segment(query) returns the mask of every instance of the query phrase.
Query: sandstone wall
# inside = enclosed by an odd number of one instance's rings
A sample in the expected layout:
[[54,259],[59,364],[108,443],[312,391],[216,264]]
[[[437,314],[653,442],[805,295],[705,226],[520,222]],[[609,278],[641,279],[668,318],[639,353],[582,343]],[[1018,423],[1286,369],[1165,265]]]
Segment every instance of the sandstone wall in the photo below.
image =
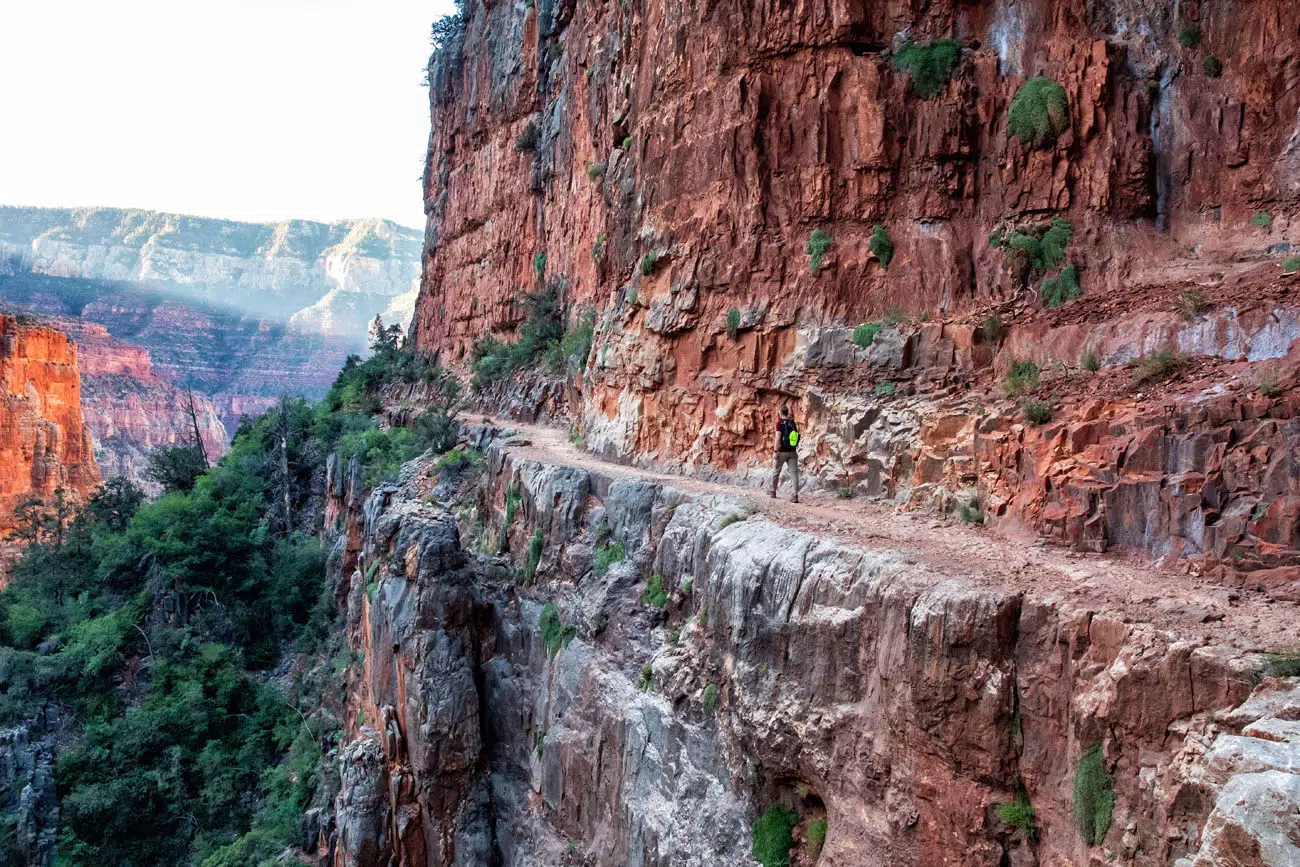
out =
[[13,529],[13,508],[31,496],[49,501],[56,489],[63,488],[71,501],[80,500],[100,484],[100,472],[94,458],[91,434],[83,421],[76,345],[62,332],[0,315],[0,537]]
[[[1294,837],[1297,697],[1293,680],[1258,679],[1259,652],[1297,639],[1294,620],[1265,605],[1238,607],[1216,590],[1194,602],[1153,581],[1149,599],[1115,593],[1107,565],[1018,552],[1025,569],[972,543],[965,562],[879,545],[846,544],[744,515],[743,504],[692,495],[652,482],[519,458],[496,445],[476,506],[432,464],[408,464],[399,483],[380,486],[361,506],[339,475],[332,512],[348,525],[332,558],[332,576],[347,605],[349,638],[365,657],[349,683],[349,744],[341,753],[343,786],[317,855],[331,865],[752,865],[750,824],[769,804],[783,803],[801,814],[793,863],[801,865],[1169,865],[1282,864],[1300,855]],[[1071,800],[1080,756],[1099,744],[1117,796],[1106,838],[1091,848],[1080,835]],[[1002,821],[996,808],[1019,791],[1033,804],[1037,832],[1031,835]],[[808,821],[823,817],[830,828],[820,853],[805,846]],[[668,600],[662,610],[645,603],[646,581],[659,575]],[[628,556],[599,571],[592,555],[615,542]],[[1013,575],[1057,570],[1062,580],[1020,584]],[[548,604],[559,618],[554,646],[543,637]],[[506,491],[520,500],[504,525]],[[509,560],[494,557],[503,536]]]

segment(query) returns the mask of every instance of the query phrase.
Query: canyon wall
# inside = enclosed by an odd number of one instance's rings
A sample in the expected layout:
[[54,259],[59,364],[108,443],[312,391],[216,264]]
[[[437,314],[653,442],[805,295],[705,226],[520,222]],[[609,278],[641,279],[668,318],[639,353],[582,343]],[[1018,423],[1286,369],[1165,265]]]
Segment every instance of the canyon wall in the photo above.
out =
[[197,301],[228,306],[247,313],[290,322],[306,332],[364,337],[366,325],[376,313],[387,312],[389,321],[409,318],[419,273],[420,233],[385,220],[354,220],[328,224],[297,220],[260,224],[131,209],[101,208],[72,209],[0,207],[0,252],[21,255],[39,272],[59,276],[145,284]]
[[[1300,641],[1293,605],[1133,570],[1109,559],[1016,545],[967,527],[926,532],[927,519],[884,516],[870,541],[781,524],[739,499],[693,494],[630,471],[599,471],[529,455],[527,441],[478,430],[470,441],[487,449],[487,468],[477,472],[423,458],[363,499],[359,468],[330,467],[331,575],[360,664],[349,669],[348,743],[339,752],[342,788],[330,813],[311,822],[316,863],[341,867],[453,865],[753,865],[751,823],[772,804],[796,811],[794,865],[1173,865],[1284,865],[1300,857],[1296,841],[1300,697],[1294,679],[1260,676],[1266,650]],[[1105,776],[1104,814],[1077,810],[1079,778],[1088,766]],[[1027,821],[1004,809],[1016,802],[1032,808]],[[824,844],[809,831],[824,820]]]
[[70,502],[78,502],[100,485],[101,475],[94,458],[91,435],[83,420],[76,345],[63,333],[7,315],[0,315],[0,538],[15,530],[14,508],[32,497],[50,504],[57,490],[62,489]]
[[[570,415],[588,448],[616,460],[672,466],[694,474],[763,478],[778,404],[795,403],[815,485],[940,509],[979,499],[989,521],[1026,526],[1089,551],[1113,547],[1200,559],[1231,574],[1290,569],[1251,581],[1296,587],[1300,550],[1294,390],[1300,313],[1291,257],[1300,179],[1300,7],[1284,0],[1117,4],[1058,0],[826,3],[597,4],[578,0],[541,0],[535,5],[466,3],[462,29],[430,61],[432,134],[425,176],[426,248],[413,332],[421,349],[462,366],[483,334],[511,339],[526,312],[519,291],[555,284],[572,316],[596,312],[596,344],[578,380],[550,416]],[[1005,238],[1040,235],[1053,218],[1068,219],[1073,233],[1060,264],[1073,265],[1083,295],[1048,309],[1039,284],[1059,273],[1028,268]],[[1032,76],[1058,81],[1068,102],[1055,140],[1028,144],[1008,131],[1011,101]],[[902,65],[907,41],[957,40],[952,73],[928,96]],[[1015,362],[1031,360],[1043,371],[1033,398],[1054,406],[1052,425],[1032,426],[998,384]],[[1129,364],[1165,350],[1189,363],[1138,384]],[[871,321],[884,326],[867,346],[854,345],[853,327]],[[817,231],[825,248],[815,269],[807,247]],[[893,248],[871,243],[879,225]]]

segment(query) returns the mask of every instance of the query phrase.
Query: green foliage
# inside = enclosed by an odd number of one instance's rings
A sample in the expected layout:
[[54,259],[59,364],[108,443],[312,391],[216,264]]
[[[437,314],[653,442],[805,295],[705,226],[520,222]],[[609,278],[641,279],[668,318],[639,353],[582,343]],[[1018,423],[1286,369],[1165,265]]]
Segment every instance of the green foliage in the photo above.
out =
[[1042,76],[1038,76],[1028,80],[1018,91],[1011,104],[1008,117],[1008,132],[1032,147],[1043,147],[1054,143],[1058,137],[1068,129],[1070,124],[1068,98],[1065,88],[1052,79]]
[[549,659],[554,659],[562,649],[566,648],[576,635],[576,628],[562,622],[553,604],[547,603],[543,608],[539,620],[539,626],[543,647]]
[[1042,237],[1041,254],[1041,263],[1036,263],[1037,270],[1044,271],[1057,267],[1065,260],[1066,248],[1072,239],[1074,231],[1072,225],[1067,219],[1057,217],[1053,219],[1051,225]]
[[709,682],[703,690],[701,698],[701,705],[703,710],[706,714],[711,715],[715,712],[719,691],[717,685]]
[[1193,321],[1208,309],[1208,303],[1204,294],[1194,289],[1188,289],[1181,293],[1176,303],[1176,307],[1184,320],[1189,322]]
[[727,315],[727,332],[731,340],[738,340],[741,322],[741,314],[738,308],[729,308]]
[[536,733],[535,744],[535,751],[536,757],[540,759],[543,756],[545,739],[548,732],[546,729],[541,729]]
[[1268,655],[1264,671],[1267,675],[1277,677],[1295,677],[1300,676],[1300,651],[1292,650]]
[[[542,290],[522,294],[521,299],[527,313],[517,332],[518,336],[514,343],[506,344],[491,336],[480,338],[473,346],[470,357],[473,372],[472,389],[479,391],[492,387],[518,370],[535,365],[553,353],[562,353],[566,334],[563,318],[564,311],[559,301],[560,281],[554,281]],[[555,367],[553,360],[548,366]]]
[[1081,361],[1081,367],[1085,370],[1091,373],[1097,373],[1102,365],[1099,357],[1094,349],[1090,348],[1084,352]]
[[986,317],[981,328],[981,334],[985,342],[992,344],[998,342],[1004,333],[1004,326],[999,313],[993,312]]
[[621,142],[620,149],[626,152],[631,150],[633,143],[633,139],[631,135],[625,136]]
[[1179,31],[1177,38],[1180,45],[1186,48],[1194,48],[1198,46],[1202,38],[1202,28],[1198,25],[1193,24],[1183,26]]
[[543,251],[537,251],[533,258],[533,268],[536,278],[539,282],[545,279],[547,260],[547,254]]
[[663,585],[663,576],[657,572],[649,577],[642,599],[643,603],[649,607],[661,609],[667,604],[668,597]]
[[643,276],[649,276],[654,273],[662,256],[661,254],[653,250],[646,253],[642,258],[640,262],[640,271]]
[[1041,370],[1035,362],[1017,360],[1012,362],[1010,370],[1003,380],[1003,387],[1005,394],[1009,397],[1018,397],[1036,388],[1039,382]]
[[1294,274],[1300,271],[1300,257],[1288,257],[1282,264],[1282,269],[1285,274]]
[[166,493],[177,492],[185,493],[191,490],[199,476],[207,470],[207,463],[198,449],[187,445],[165,445],[157,448],[150,454],[145,472],[146,477],[160,485]]
[[1135,385],[1139,385],[1170,378],[1178,373],[1187,363],[1187,357],[1173,350],[1166,349],[1134,360],[1129,364]]
[[906,42],[893,54],[894,67],[908,73],[914,89],[919,96],[927,98],[938,93],[951,77],[954,68],[961,59],[961,46],[956,40],[947,38],[928,42]]
[[1071,264],[1062,269],[1057,277],[1044,279],[1042,284],[1041,291],[1045,306],[1052,308],[1060,306],[1069,301],[1077,299],[1081,293],[1076,266]]
[[1026,420],[1032,425],[1036,426],[1050,422],[1054,414],[1054,408],[1052,402],[1031,398],[1026,398],[1022,401],[1021,408]]
[[789,863],[789,853],[794,843],[792,832],[799,819],[798,814],[780,805],[772,805],[754,822],[751,855],[764,867],[786,867]]
[[984,524],[984,514],[981,505],[978,500],[973,500],[960,508],[960,517],[963,523],[974,524]]
[[806,833],[807,846],[810,858],[816,858],[824,844],[828,830],[828,822],[825,818],[808,821]]
[[840,499],[854,499],[855,491],[852,485],[843,485],[838,488],[837,495]]
[[1273,217],[1269,214],[1265,212],[1257,212],[1251,219],[1251,225],[1267,229],[1273,225]]
[[854,344],[860,348],[866,348],[872,345],[876,336],[882,327],[882,323],[878,322],[871,322],[862,324],[856,327],[853,333],[852,339]]
[[885,227],[881,225],[875,225],[869,241],[869,248],[881,263],[887,269],[894,255],[894,245]]
[[719,526],[719,532],[734,524],[744,520],[743,516],[735,513],[731,513],[723,519]]
[[482,466],[485,460],[482,453],[474,449],[453,448],[438,459],[435,466],[441,473],[459,473],[471,469],[476,469]]
[[890,381],[885,381],[877,384],[875,388],[875,394],[879,396],[891,396],[895,394],[897,390],[897,383]]
[[639,673],[639,677],[635,687],[642,692],[648,692],[653,690],[654,681],[652,666],[648,663],[642,666]]
[[539,131],[535,122],[529,121],[525,127],[518,136],[515,141],[515,149],[519,152],[529,152],[535,150],[539,139]]
[[905,315],[901,307],[897,306],[891,306],[887,311],[882,321],[884,325],[893,327],[898,325],[904,321]]
[[537,528],[530,540],[526,558],[520,569],[519,584],[530,584],[534,581],[544,548],[545,538],[542,530]]
[[1074,816],[1088,846],[1094,846],[1101,843],[1111,825],[1115,796],[1109,773],[1104,763],[1101,746],[1097,745],[1085,752],[1079,761],[1076,771],[1073,796]]
[[815,274],[820,270],[824,255],[833,243],[833,238],[827,233],[820,229],[813,229],[807,244],[806,249],[809,256],[810,270]]
[[1021,789],[1016,794],[1014,800],[1010,803],[999,803],[994,806],[999,819],[1008,825],[1019,830],[1027,837],[1034,837],[1037,833],[1036,815],[1025,791]]
[[1272,398],[1278,396],[1281,391],[1279,384],[1276,378],[1272,376],[1264,376],[1257,382],[1257,390],[1263,397]]
[[586,174],[590,181],[596,181],[603,177],[606,167],[603,162],[593,162],[586,165]]
[[626,559],[626,553],[622,542],[614,541],[601,546],[595,554],[594,567],[597,575],[604,575],[611,566]]
[[1212,55],[1204,58],[1202,66],[1205,76],[1212,79],[1220,78],[1224,69],[1222,61]]

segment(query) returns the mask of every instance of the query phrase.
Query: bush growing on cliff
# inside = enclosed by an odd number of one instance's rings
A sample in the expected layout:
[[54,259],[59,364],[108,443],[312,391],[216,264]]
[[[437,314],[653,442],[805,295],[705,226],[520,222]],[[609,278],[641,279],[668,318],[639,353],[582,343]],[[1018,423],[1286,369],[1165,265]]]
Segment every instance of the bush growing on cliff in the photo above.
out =
[[1170,378],[1178,373],[1187,363],[1187,357],[1173,350],[1166,349],[1133,360],[1130,364],[1134,385],[1141,385]]
[[819,271],[822,265],[824,255],[833,243],[833,238],[827,233],[820,229],[813,229],[807,244],[806,249],[809,256],[810,270],[815,274]]
[[885,227],[881,225],[875,225],[869,241],[869,248],[881,263],[887,269],[894,255],[894,245]]
[[1083,369],[1091,373],[1095,373],[1099,371],[1101,366],[1101,361],[1098,355],[1094,349],[1090,348],[1083,353],[1080,364]]
[[1206,311],[1209,305],[1204,294],[1196,289],[1189,289],[1181,293],[1176,303],[1177,310],[1185,321],[1192,322]]
[[1201,41],[1202,37],[1202,28],[1198,25],[1193,24],[1183,26],[1178,33],[1178,41],[1183,47],[1191,49],[1197,47]]
[[876,336],[882,327],[882,323],[878,322],[872,322],[859,325],[854,330],[852,338],[854,344],[860,348],[864,349],[872,345]]
[[764,867],[786,867],[789,863],[789,854],[794,842],[792,832],[799,819],[798,814],[780,805],[772,805],[754,822],[751,855]]
[[1012,398],[1021,396],[1037,387],[1040,377],[1040,367],[1032,361],[1024,360],[1013,361],[1009,371],[1003,379],[1003,388],[1006,395]]
[[717,701],[719,690],[716,684],[710,682],[704,689],[701,696],[701,705],[705,714],[712,715],[716,708]]
[[654,572],[649,578],[642,598],[645,605],[653,608],[662,609],[668,601],[668,597],[663,585],[663,575]]
[[646,253],[642,258],[640,262],[640,271],[643,276],[651,276],[655,271],[661,258],[661,254],[653,250]]
[[545,541],[543,531],[538,527],[531,538],[525,560],[520,567],[518,578],[518,584],[529,585],[533,583],[541,560]]
[[730,339],[734,341],[738,339],[740,331],[741,321],[741,312],[735,307],[728,309],[726,325],[728,335]]
[[1274,221],[1272,216],[1265,212],[1258,212],[1251,217],[1251,225],[1267,229],[1272,227]]
[[913,88],[919,96],[926,98],[937,94],[949,80],[961,57],[961,46],[955,39],[946,38],[927,42],[906,41],[894,54],[893,61],[894,67],[909,74]]
[[539,134],[538,127],[533,121],[529,121],[516,139],[515,144],[516,151],[521,152],[529,152],[535,150],[538,142]]
[[605,575],[611,566],[626,559],[626,552],[622,542],[616,541],[604,544],[596,553],[594,561],[594,567],[597,575]]
[[1068,97],[1064,87],[1052,79],[1042,76],[1038,76],[1027,80],[1014,97],[1009,110],[1008,127],[1009,134],[1017,137],[1024,143],[1033,147],[1043,147],[1054,143],[1070,126]]
[[1115,796],[1109,773],[1104,762],[1101,746],[1096,745],[1083,754],[1077,766],[1073,794],[1074,816],[1087,845],[1095,846],[1103,841],[1111,825]]
[[1221,77],[1223,70],[1223,64],[1220,59],[1212,55],[1206,57],[1203,62],[1203,71],[1206,77],[1213,79]]
[[1300,677],[1300,650],[1292,650],[1268,655],[1264,671],[1266,675],[1276,677]]
[[828,831],[828,821],[824,818],[810,821],[807,826],[806,835],[809,858],[816,859],[824,844]]
[[207,469],[207,463],[198,449],[189,445],[165,445],[157,448],[150,454],[145,472],[146,477],[161,486],[165,493],[187,493],[192,489],[196,481]]
[[471,385],[475,392],[491,387],[517,370],[536,364],[543,359],[558,346],[562,348],[566,332],[563,321],[564,311],[558,299],[562,281],[552,281],[542,291],[521,293],[521,299],[526,311],[525,317],[517,330],[518,337],[514,343],[507,344],[489,335],[479,339],[471,350],[471,364],[474,374]]
[[1049,308],[1059,307],[1069,301],[1077,299],[1081,293],[1076,266],[1071,264],[1062,269],[1057,277],[1045,278],[1041,287],[1041,293],[1045,306]]
[[562,622],[553,604],[547,602],[539,616],[539,627],[543,647],[549,659],[554,659],[562,649],[566,648],[578,632],[575,627]]
[[1008,825],[1019,830],[1027,837],[1031,838],[1037,835],[1036,815],[1027,794],[1022,788],[1017,791],[1014,800],[1010,803],[999,803],[994,806],[999,819]]
[[1054,418],[1054,408],[1052,402],[1030,398],[1026,398],[1022,401],[1021,408],[1025,418],[1030,424],[1036,426],[1048,423]]

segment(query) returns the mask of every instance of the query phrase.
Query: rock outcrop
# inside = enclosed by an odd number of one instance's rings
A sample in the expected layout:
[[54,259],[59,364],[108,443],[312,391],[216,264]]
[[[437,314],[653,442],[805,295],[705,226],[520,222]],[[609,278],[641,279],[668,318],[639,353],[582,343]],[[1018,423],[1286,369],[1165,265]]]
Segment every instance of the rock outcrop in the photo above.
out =
[[[1293,254],[1300,105],[1300,8],[1286,0],[1107,4],[1036,0],[799,6],[742,3],[610,5],[561,0],[530,5],[466,3],[462,30],[431,61],[433,129],[426,172],[427,253],[413,328],[422,349],[461,364],[485,333],[510,339],[524,314],[519,289],[554,283],[574,316],[587,307],[597,312],[597,342],[574,390],[560,396],[590,448],[615,459],[739,477],[764,475],[777,404],[793,401],[815,456],[814,482],[945,508],[975,496],[993,503],[988,520],[1023,525],[1083,547],[1118,547],[1211,561],[1231,574],[1292,568],[1283,582],[1297,579],[1297,485],[1292,468],[1297,321]],[[1010,106],[1025,82],[1040,75],[1059,83],[1064,101],[1054,135],[1029,143],[1010,132]],[[1051,405],[1054,389],[1077,398],[1056,405],[1053,426],[1031,430],[997,384],[1014,362],[1034,359],[1044,373],[1035,399]],[[905,44],[956,40],[933,94],[907,70]],[[1136,388],[1124,365],[1162,351],[1186,353],[1200,379],[1173,372]],[[1055,218],[1069,221],[1071,240],[1047,263],[1029,250]],[[1083,297],[1047,309],[1047,287],[1069,263]],[[1088,355],[1096,355],[1107,400],[1089,401]],[[855,325],[885,325],[864,348],[850,342]]]
[[15,528],[14,508],[31,497],[49,502],[61,488],[70,504],[82,499],[99,485],[101,477],[94,456],[91,435],[83,420],[76,346],[64,333],[7,315],[0,315],[0,537],[6,537]]
[[[841,541],[751,516],[744,502],[688,493],[629,471],[602,472],[530,458],[508,440],[490,445],[488,469],[473,501],[448,467],[417,461],[361,504],[335,468],[332,510],[341,532],[331,567],[353,646],[365,656],[349,687],[350,729],[334,823],[333,867],[456,865],[743,865],[751,867],[751,824],[771,804],[795,810],[793,863],[800,865],[1169,865],[1288,864],[1294,856],[1300,810],[1294,679],[1258,677],[1267,651],[1300,640],[1293,602],[1268,602],[1200,584],[1194,593],[1154,571],[1140,594],[1116,592],[1134,579],[1119,562],[1002,545],[970,529],[949,533],[958,561],[937,550]],[[824,845],[810,842],[809,828],[825,820]]]

